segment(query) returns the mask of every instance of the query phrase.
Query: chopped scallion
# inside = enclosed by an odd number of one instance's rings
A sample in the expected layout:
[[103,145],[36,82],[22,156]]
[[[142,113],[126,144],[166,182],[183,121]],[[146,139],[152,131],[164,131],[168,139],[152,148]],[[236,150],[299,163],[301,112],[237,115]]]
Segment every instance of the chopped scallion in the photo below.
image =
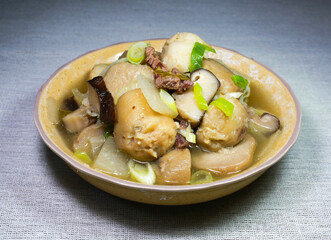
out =
[[196,143],[196,136],[195,134],[191,132],[191,126],[190,123],[186,129],[186,135],[185,137],[187,141],[192,143]]
[[145,48],[148,46],[146,42],[138,42],[133,44],[132,44],[128,50],[127,55],[127,59],[128,59],[130,63],[135,64],[140,64],[145,58]]
[[92,163],[92,161],[88,155],[85,151],[78,150],[74,152],[74,155],[85,163],[90,164]]
[[230,102],[224,98],[220,98],[218,99],[213,101],[209,106],[214,105],[218,108],[223,111],[226,116],[231,117],[234,109],[234,105]]
[[212,48],[209,46],[202,44],[198,42],[195,42],[194,46],[191,53],[191,60],[189,68],[190,72],[193,72],[194,70],[202,68],[202,63],[205,50],[215,53],[217,52]]
[[202,88],[199,83],[195,83],[194,88],[194,95],[198,105],[200,109],[204,110],[208,110],[208,105],[206,101],[203,96],[203,92]]
[[146,163],[146,164],[139,163],[131,159],[128,163],[128,165],[132,179],[144,184],[148,184],[150,185],[154,184],[156,180],[156,176],[154,172],[150,163]]
[[160,91],[160,97],[162,101],[178,115],[178,113],[176,105],[174,100],[172,96],[166,91],[162,89]]
[[249,81],[241,76],[237,75],[233,75],[232,78],[233,82],[239,87],[244,90],[245,90],[247,86],[249,83]]
[[210,172],[202,170],[200,170],[196,172],[191,176],[190,184],[195,185],[195,184],[199,184],[208,183],[213,181],[213,178]]

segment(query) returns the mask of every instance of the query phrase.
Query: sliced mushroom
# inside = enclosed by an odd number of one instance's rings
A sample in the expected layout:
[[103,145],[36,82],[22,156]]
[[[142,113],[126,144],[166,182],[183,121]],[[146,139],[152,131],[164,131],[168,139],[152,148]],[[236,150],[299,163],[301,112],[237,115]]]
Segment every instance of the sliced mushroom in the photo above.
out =
[[89,81],[88,80],[89,86],[89,93],[88,97],[91,106],[98,114],[99,112],[100,120],[106,124],[113,123],[115,119],[115,107],[114,100],[111,93],[108,90],[103,79],[103,78],[104,77],[98,76]]
[[[193,87],[188,90],[182,94],[174,93],[174,97],[176,101],[176,106],[181,117],[189,121],[193,127],[197,126],[201,119],[205,111],[199,108],[196,100],[194,95],[194,91]],[[203,92],[203,96],[208,104],[213,98],[220,86],[220,83],[213,73],[205,69],[199,69],[191,73],[191,79],[195,84],[198,83],[202,88]]]
[[155,171],[157,176],[157,182],[160,184],[186,184],[190,181],[191,171],[191,156],[190,152],[187,148],[185,149],[176,149],[171,151],[164,155],[156,162],[158,169]]
[[269,113],[264,113],[260,116],[253,110],[249,110],[249,130],[253,132],[261,133],[268,136],[274,133],[279,129],[280,129],[280,120],[275,116]]
[[161,114],[154,111],[149,105],[141,90],[142,89],[135,89],[127,92],[120,97],[116,106],[116,120],[114,130],[114,134],[116,145],[119,149],[129,154],[136,159],[142,161],[151,161],[156,159],[163,155],[174,145],[176,134],[177,126],[172,118]]
[[88,107],[82,107],[70,113],[64,117],[63,116],[62,122],[63,120],[64,125],[68,132],[74,133],[79,132],[90,125],[96,122],[97,120],[96,118],[91,116],[87,113],[88,111]]
[[238,99],[226,97],[226,99],[234,105],[233,113],[231,117],[226,116],[222,110],[213,105],[209,107],[204,116],[202,122],[197,131],[197,142],[199,146],[210,151],[217,151],[224,147],[230,147],[235,145],[239,143],[245,136],[247,132],[248,126],[248,115],[242,103]]
[[224,95],[231,92],[242,92],[242,89],[236,85],[235,84],[232,79],[232,77],[234,74],[232,71],[222,64],[217,61],[213,59],[204,59],[203,62],[203,68],[204,68],[212,72],[217,78],[220,81],[221,85],[216,94],[217,95],[223,94]]
[[253,160],[253,156],[256,148],[256,141],[251,135],[247,135],[245,139],[240,143],[234,147],[228,148],[224,148],[217,152],[205,152],[201,150],[196,148],[192,150],[192,166],[198,169],[210,171],[217,175],[219,175],[238,172],[243,170],[250,166]]

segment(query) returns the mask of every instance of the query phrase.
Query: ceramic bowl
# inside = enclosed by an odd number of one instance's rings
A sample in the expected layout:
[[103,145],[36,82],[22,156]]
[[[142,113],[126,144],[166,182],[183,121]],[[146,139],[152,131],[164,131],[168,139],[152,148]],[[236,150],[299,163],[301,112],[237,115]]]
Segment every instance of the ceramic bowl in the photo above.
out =
[[[67,63],[54,72],[38,92],[34,110],[34,120],[42,138],[48,147],[61,158],[79,175],[88,182],[104,191],[122,198],[150,204],[167,205],[182,205],[203,202],[222,197],[237,191],[252,182],[260,176],[269,168],[280,160],[293,145],[298,137],[301,123],[301,109],[298,101],[288,84],[272,71],[256,61],[230,49],[215,46],[216,52],[212,57],[220,59],[233,70],[251,79],[251,95],[259,96],[260,106],[272,106],[273,113],[277,115],[281,122],[282,128],[281,134],[273,144],[272,148],[250,167],[243,171],[222,180],[200,185],[167,186],[155,185],[146,185],[124,180],[101,173],[77,161],[74,157],[72,152],[64,142],[55,124],[57,107],[62,100],[69,95],[72,88],[79,86],[82,81],[86,81],[89,72],[96,63],[110,63],[116,60],[120,54],[132,44],[128,42],[116,44],[86,53]],[[157,50],[161,49],[166,39],[145,40],[152,44]],[[250,99],[250,103],[254,103],[255,99]]]

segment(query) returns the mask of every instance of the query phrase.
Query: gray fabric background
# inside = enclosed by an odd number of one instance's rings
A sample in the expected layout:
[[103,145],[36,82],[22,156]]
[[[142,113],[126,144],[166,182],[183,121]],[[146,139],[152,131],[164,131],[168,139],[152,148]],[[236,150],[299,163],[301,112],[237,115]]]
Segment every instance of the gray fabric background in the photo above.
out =
[[[331,179],[330,175],[331,131],[330,119],[331,103],[331,1],[161,1],[121,1],[0,1],[0,208],[0,239],[203,239],[331,239]],[[58,67],[84,52],[118,42],[152,38],[169,37],[179,31],[188,31],[196,33],[209,43],[234,49],[267,65],[287,81],[293,89],[302,105],[303,113],[302,129],[297,143],[282,160],[251,185],[236,193],[224,198],[197,205],[177,207],[165,207],[145,205],[123,200],[105,193],[88,184],[66,166],[64,162],[47,148],[41,139],[33,122],[33,107],[36,94],[39,88]]]

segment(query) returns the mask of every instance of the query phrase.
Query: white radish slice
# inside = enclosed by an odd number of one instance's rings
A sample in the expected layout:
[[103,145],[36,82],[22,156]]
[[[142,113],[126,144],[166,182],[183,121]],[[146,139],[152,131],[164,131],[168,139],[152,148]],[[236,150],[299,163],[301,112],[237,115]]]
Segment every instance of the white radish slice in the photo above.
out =
[[154,79],[150,79],[146,77],[143,75],[138,75],[137,77],[139,86],[150,107],[155,111],[164,115],[174,118],[178,115],[177,111],[170,107],[163,101],[162,100],[160,96],[160,90],[156,88],[154,81]]

